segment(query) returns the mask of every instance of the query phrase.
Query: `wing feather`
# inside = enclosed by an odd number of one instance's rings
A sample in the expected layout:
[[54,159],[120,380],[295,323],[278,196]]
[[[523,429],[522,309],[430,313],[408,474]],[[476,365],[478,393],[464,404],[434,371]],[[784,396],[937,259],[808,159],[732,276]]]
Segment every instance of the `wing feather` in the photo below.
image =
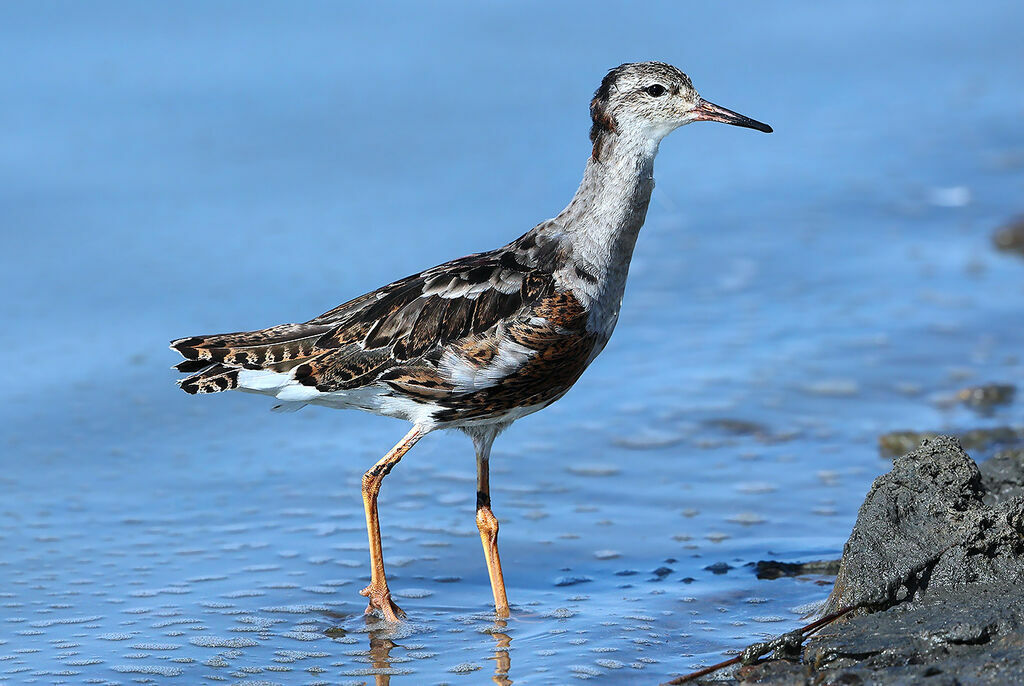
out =
[[[503,320],[526,311],[529,306],[554,291],[554,264],[559,256],[560,232],[546,231],[544,224],[509,245],[494,251],[466,256],[405,278],[351,300],[303,324],[285,324],[256,331],[183,338],[172,342],[171,347],[186,357],[179,370],[189,372],[203,369],[200,363],[231,369],[266,369],[290,374],[298,383],[325,392],[348,389],[377,381],[390,369],[415,367],[416,360],[429,359],[435,369],[444,349],[486,336]],[[424,372],[406,372],[402,385],[419,385],[436,391],[445,385]],[[224,383],[214,381],[203,386],[215,390]]]

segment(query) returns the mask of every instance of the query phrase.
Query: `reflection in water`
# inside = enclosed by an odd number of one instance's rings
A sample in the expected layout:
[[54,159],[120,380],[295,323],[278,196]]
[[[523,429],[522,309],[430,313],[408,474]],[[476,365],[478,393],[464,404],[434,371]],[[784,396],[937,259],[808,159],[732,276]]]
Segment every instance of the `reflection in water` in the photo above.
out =
[[495,629],[490,632],[496,643],[494,657],[495,663],[495,671],[492,681],[500,686],[509,686],[514,683],[508,676],[510,669],[510,650],[511,636],[497,629],[503,629],[507,627],[507,622],[500,619],[495,622]]
[[[375,670],[391,670],[391,650],[396,646],[395,642],[388,638],[389,632],[385,630],[378,630],[369,632],[370,640],[369,654],[371,665]],[[376,686],[390,686],[390,674],[384,673],[374,674]]]
[[[390,638],[395,635],[390,627],[369,630],[369,648],[368,655],[370,667],[374,670],[375,686],[390,686],[392,677],[395,673],[391,665],[394,660],[401,662],[408,660],[404,657],[393,658],[391,654],[393,649],[400,645]],[[514,683],[509,677],[511,663],[510,656],[511,637],[503,631],[508,625],[506,621],[498,619],[487,631],[495,641],[493,658],[495,665],[492,681],[499,686],[510,686]],[[368,618],[368,623],[376,621]]]

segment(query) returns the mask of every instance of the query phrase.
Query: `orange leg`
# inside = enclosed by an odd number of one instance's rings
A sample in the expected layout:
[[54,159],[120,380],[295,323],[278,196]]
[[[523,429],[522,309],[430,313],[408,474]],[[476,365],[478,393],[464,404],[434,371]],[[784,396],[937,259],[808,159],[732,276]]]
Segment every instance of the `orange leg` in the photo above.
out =
[[497,431],[473,436],[477,455],[477,502],[476,521],[480,534],[494,599],[496,614],[500,617],[509,617],[509,609],[497,543],[498,521],[491,511],[489,491],[489,458],[491,446]]
[[404,455],[426,432],[422,427],[414,426],[397,445],[392,448],[387,454],[365,473],[362,479],[362,491],[369,541],[371,568],[371,583],[359,593],[369,598],[366,615],[378,609],[386,620],[394,622],[406,615],[391,599],[384,568],[377,504],[378,496],[383,479],[394,468]]

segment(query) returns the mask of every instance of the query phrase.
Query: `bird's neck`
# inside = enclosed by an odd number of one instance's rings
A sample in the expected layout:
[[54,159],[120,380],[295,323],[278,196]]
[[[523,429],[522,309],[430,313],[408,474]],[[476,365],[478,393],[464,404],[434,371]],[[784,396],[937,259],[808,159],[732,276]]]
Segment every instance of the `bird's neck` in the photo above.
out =
[[577,266],[591,278],[581,277],[572,287],[592,306],[600,306],[616,317],[623,293],[629,264],[638,234],[644,222],[654,185],[653,168],[659,140],[645,135],[606,134],[599,147],[599,157],[593,156],[588,160],[580,186],[573,199],[556,219],[566,233],[572,247],[573,272]]

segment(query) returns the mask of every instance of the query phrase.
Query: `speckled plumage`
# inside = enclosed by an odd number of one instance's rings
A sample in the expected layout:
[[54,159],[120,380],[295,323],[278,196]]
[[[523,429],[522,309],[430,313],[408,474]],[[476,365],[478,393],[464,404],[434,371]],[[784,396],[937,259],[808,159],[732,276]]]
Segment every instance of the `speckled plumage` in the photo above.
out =
[[[474,437],[482,493],[487,494],[486,465],[494,437],[514,420],[545,407],[564,395],[608,342],[617,321],[632,252],[654,188],[653,165],[661,139],[675,128],[702,118],[771,131],[764,125],[700,99],[687,76],[669,64],[651,62],[620,65],[607,74],[590,103],[592,152],[579,189],[565,210],[500,249],[460,258],[403,279],[349,301],[305,323],[280,325],[257,331],[190,337],[173,341],[170,346],[187,358],[176,369],[192,374],[178,383],[189,394],[237,389],[276,396],[289,409],[308,403],[363,410],[412,421],[415,429],[363,479],[374,574],[367,590],[373,608],[394,619],[396,609],[386,591],[376,520],[376,491],[382,478],[422,435],[439,428],[460,428]],[[496,547],[497,522],[490,513],[488,496],[478,517],[499,612],[505,597]]]
[[[171,346],[187,358],[177,369],[195,373],[178,383],[189,393],[207,393],[236,388],[270,393],[281,397],[334,406],[365,404],[367,395],[350,391],[373,388],[381,398],[405,398],[417,405],[380,403],[380,413],[410,419],[422,416],[434,429],[465,421],[497,421],[525,405],[543,404],[564,394],[589,362],[594,338],[586,329],[585,311],[570,289],[556,282],[556,271],[567,266],[566,235],[548,222],[499,250],[461,258],[406,278],[355,299],[305,323],[281,325],[261,331],[195,337],[174,341]],[[273,373],[266,388],[247,387],[241,370]]]

